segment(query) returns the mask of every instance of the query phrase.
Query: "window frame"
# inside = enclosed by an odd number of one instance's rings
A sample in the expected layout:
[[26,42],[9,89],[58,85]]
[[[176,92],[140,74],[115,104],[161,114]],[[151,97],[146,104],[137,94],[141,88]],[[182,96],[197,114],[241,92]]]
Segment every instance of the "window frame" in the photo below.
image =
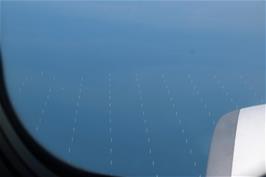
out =
[[[1,47],[0,48],[0,112],[0,136],[0,144],[1,142],[0,151],[0,160],[2,160],[9,169],[10,172],[15,176],[25,176],[30,177],[27,175],[34,176],[45,176],[41,171],[36,173],[36,169],[34,170],[37,164],[31,164],[32,166],[26,163],[26,161],[35,158],[44,168],[49,170],[54,176],[65,177],[85,177],[94,176],[96,177],[107,176],[109,175],[100,174],[93,172],[86,171],[82,169],[76,167],[56,157],[39,144],[30,134],[22,124],[17,113],[12,105],[7,88],[5,82],[5,72],[3,54]],[[25,156],[19,153],[20,149],[17,149],[20,147],[14,147],[11,141],[18,143],[23,147],[28,150],[32,157],[26,157],[30,159],[25,159]],[[22,170],[17,168],[20,167],[25,168]]]

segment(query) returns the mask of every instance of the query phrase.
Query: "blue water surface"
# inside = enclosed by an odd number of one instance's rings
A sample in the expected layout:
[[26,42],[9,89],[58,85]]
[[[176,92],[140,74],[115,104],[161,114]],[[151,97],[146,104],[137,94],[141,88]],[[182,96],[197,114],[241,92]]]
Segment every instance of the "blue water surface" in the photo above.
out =
[[265,103],[265,2],[261,1],[252,2],[206,1],[129,1],[39,1],[2,1],[1,6],[1,40],[7,84],[11,100],[23,124],[36,140],[57,157],[77,167],[94,172],[123,176],[205,176],[211,140],[215,125],[221,116],[231,111],[245,107]]

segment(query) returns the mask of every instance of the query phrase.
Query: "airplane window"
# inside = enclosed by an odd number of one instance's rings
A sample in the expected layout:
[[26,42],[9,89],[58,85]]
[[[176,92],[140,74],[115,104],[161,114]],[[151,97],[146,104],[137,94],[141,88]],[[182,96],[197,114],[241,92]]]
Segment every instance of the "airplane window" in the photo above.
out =
[[217,2],[179,1],[132,1],[128,2],[116,1],[97,2],[93,1],[59,1],[55,2],[47,1],[2,1],[1,6],[1,44],[4,62],[8,92],[21,122],[36,140],[52,154],[72,165],[90,171],[104,174],[126,176],[205,176],[212,134],[218,119],[225,113],[251,105],[265,104],[265,2],[231,2],[221,1]]

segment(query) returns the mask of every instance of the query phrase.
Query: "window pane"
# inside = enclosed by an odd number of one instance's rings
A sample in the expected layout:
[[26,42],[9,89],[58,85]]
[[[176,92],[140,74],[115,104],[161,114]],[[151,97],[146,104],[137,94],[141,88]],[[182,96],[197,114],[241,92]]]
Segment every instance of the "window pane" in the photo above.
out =
[[23,124],[36,140],[54,155],[78,167],[95,172],[124,176],[204,176],[208,158],[208,152],[213,131],[219,117],[228,112],[247,106],[265,103],[265,21],[264,2],[199,2],[195,1],[185,2],[180,1],[116,2],[111,1],[101,2],[66,2],[4,1],[1,8],[1,37],[7,84],[12,102]]

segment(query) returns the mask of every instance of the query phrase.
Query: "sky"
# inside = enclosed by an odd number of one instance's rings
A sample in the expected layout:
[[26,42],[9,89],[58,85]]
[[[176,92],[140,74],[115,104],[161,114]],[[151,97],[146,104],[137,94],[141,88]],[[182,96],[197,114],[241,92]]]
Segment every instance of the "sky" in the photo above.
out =
[[2,1],[1,6],[1,44],[4,60],[6,79],[11,99],[24,125],[38,142],[59,158],[78,167],[100,173],[127,176],[204,176],[207,168],[208,153],[212,135],[215,125],[221,116],[231,111],[248,106],[265,103],[265,1],[215,1],[132,1],[128,2],[116,1],[38,1]]

